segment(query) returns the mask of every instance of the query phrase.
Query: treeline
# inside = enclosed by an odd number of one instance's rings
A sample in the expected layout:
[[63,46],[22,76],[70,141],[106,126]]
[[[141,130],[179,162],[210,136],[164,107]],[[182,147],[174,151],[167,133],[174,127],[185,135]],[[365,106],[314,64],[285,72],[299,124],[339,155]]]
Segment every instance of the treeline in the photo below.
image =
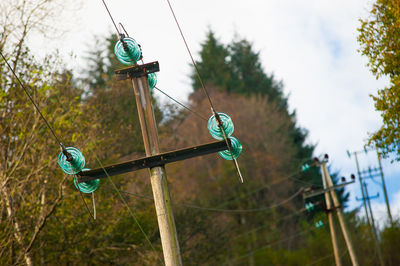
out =
[[[304,212],[304,202],[299,192],[301,188],[313,185],[316,189],[322,186],[318,168],[313,167],[307,172],[301,172],[301,166],[312,161],[314,147],[306,143],[307,131],[297,125],[295,114],[289,112],[282,83],[264,71],[258,54],[247,40],[237,38],[227,45],[221,44],[211,30],[202,45],[198,67],[217,110],[229,114],[235,123],[235,135],[241,142],[244,149],[239,161],[246,183],[240,184],[232,163],[224,160],[215,154],[167,165],[167,173],[184,265],[325,265],[334,263],[328,227],[317,229],[314,224],[321,219],[326,224],[325,215],[320,207],[313,213]],[[56,161],[59,146],[18,83],[12,76],[5,63],[0,61],[0,182],[1,195],[0,218],[0,265],[26,265],[161,265],[162,253],[148,172],[144,171],[111,177],[129,206],[130,211],[120,200],[109,179],[102,179],[100,187],[95,193],[97,219],[93,220],[88,211],[93,212],[91,195],[80,195],[73,183],[73,177],[63,174]],[[87,167],[98,168],[100,163],[109,164],[144,156],[135,98],[129,81],[115,81],[113,71],[121,67],[113,55],[113,46],[116,40],[111,37],[98,40],[105,47],[92,48],[88,55],[88,71],[85,79],[79,81],[52,56],[38,62],[26,46],[23,38],[12,41],[10,30],[0,38],[0,49],[17,73],[64,145],[78,147],[84,154]],[[161,105],[154,90],[153,99],[163,152],[212,141],[203,119],[174,105]],[[356,215],[355,211],[346,214],[361,265],[376,265],[378,261],[368,227]],[[397,245],[400,227],[397,223],[382,230],[380,240],[387,265],[398,265],[400,259],[393,249]],[[208,104],[193,73],[189,107],[206,118],[210,115]],[[350,265],[343,239],[339,239],[343,264]],[[348,196],[341,191],[340,196],[344,205]]]

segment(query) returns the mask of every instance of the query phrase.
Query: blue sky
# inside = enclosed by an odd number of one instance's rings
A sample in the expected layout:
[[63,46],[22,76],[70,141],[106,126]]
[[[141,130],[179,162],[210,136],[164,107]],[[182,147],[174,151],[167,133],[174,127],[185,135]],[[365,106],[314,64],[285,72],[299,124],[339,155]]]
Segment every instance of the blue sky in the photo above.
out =
[[[381,123],[379,114],[375,112],[370,94],[376,94],[377,88],[385,87],[385,81],[377,81],[366,67],[367,60],[358,53],[357,30],[359,19],[367,17],[372,1],[358,0],[339,0],[335,1],[319,0],[254,0],[240,1],[234,0],[202,1],[174,0],[171,1],[194,55],[200,50],[200,42],[204,40],[207,29],[211,27],[222,42],[229,43],[236,34],[251,41],[260,54],[265,71],[274,74],[276,78],[283,81],[291,110],[296,110],[298,124],[310,131],[308,142],[317,144],[316,155],[328,153],[331,159],[331,168],[346,176],[356,172],[354,160],[347,157],[346,150],[361,150],[368,139],[368,134],[378,129]],[[116,21],[122,23],[128,31],[143,47],[145,62],[159,60],[161,69],[158,78],[158,86],[177,99],[185,102],[190,91],[189,68],[189,58],[165,0],[132,1],[110,0],[108,5]],[[70,66],[78,72],[83,66],[82,56],[93,43],[93,35],[106,35],[113,30],[111,22],[100,0],[86,0],[81,7],[62,19],[62,26],[67,32],[62,38],[52,39],[44,44],[38,37],[31,40],[32,46],[39,53],[46,49],[50,51],[58,47]],[[398,178],[400,168],[397,163],[391,164],[389,160],[384,160],[383,165],[394,216],[400,216],[400,182]],[[376,215],[382,221],[385,216],[382,192],[381,197],[373,202]],[[359,206],[354,197],[360,195],[358,183],[347,187],[351,194],[350,207]],[[376,159],[373,155],[360,155],[361,168],[377,164]],[[378,187],[372,182],[368,182],[371,195],[378,191]],[[71,58],[71,53],[77,56]]]

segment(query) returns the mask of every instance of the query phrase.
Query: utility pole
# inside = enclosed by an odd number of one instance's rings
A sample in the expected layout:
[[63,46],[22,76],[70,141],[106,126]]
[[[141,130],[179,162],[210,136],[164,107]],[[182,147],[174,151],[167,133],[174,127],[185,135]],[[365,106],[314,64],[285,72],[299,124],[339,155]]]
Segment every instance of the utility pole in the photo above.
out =
[[390,209],[390,207],[387,192],[386,185],[384,180],[384,176],[381,161],[381,157],[379,153],[377,151],[377,154],[379,166],[381,177],[382,187],[384,194],[386,204],[387,208],[388,216],[391,224],[393,227],[393,221]]
[[[371,224],[368,212],[367,205],[365,199],[365,193],[363,185],[362,178],[361,174],[358,160],[357,155],[358,152],[354,151],[353,154],[355,158],[357,170],[357,174],[359,179],[361,192],[362,194],[362,199],[364,208],[367,221],[369,227],[371,228]],[[352,155],[348,152],[347,152],[349,157]]]
[[[338,245],[337,241],[337,237],[335,229],[334,222],[332,214],[332,207],[331,200],[329,195],[329,191],[325,191],[325,193],[324,193],[326,205],[326,212],[328,219],[331,236],[332,245],[333,247],[334,255],[336,266],[342,266],[340,258]],[[327,185],[323,169],[322,168],[322,163],[320,166],[321,168],[323,188],[325,190],[327,189]]]
[[[379,242],[378,234],[375,226],[375,222],[374,219],[370,202],[370,198],[368,192],[367,185],[364,181],[363,185],[366,193],[366,199],[370,213],[371,220],[372,224],[372,227],[376,245],[376,248],[380,262],[381,265],[384,266],[384,262],[382,253]],[[379,195],[380,194],[376,195],[379,196]]]
[[152,107],[147,74],[159,71],[159,66],[158,61],[141,65],[134,65],[124,69],[116,70],[117,80],[131,79],[136,99],[137,106],[146,155],[146,157],[133,160],[77,173],[77,182],[80,183],[130,172],[142,169],[149,168],[150,176],[157,216],[158,223],[163,251],[165,265],[170,266],[181,266],[182,262],[170,197],[165,169],[165,164],[179,161],[204,155],[227,150],[232,149],[232,143],[230,139],[218,141],[182,149],[161,153],[159,147],[157,128]]
[[[165,263],[167,266],[172,265],[182,265],[181,257],[177,234],[167,182],[165,166],[158,166],[150,168],[150,177],[159,228]],[[142,133],[146,156],[156,155],[160,153],[157,128],[156,125],[150,96],[150,92],[148,84],[147,75],[141,75],[143,76],[131,77],[134,90]]]
[[[317,196],[323,194],[325,195],[326,211],[328,218],[335,261],[336,265],[342,265],[340,260],[339,251],[335,229],[333,215],[333,211],[336,210],[343,233],[353,266],[354,265],[358,266],[357,257],[356,259],[355,253],[342,216],[340,210],[340,205],[337,199],[335,192],[336,189],[346,186],[355,182],[355,176],[351,175],[351,182],[346,182],[344,178],[342,179],[343,183],[341,184],[333,185],[332,181],[326,168],[326,165],[328,157],[326,154],[324,159],[321,163],[317,158],[314,159],[317,165],[320,166],[323,186],[323,189],[316,191],[312,189],[308,189],[304,190],[303,194],[303,198],[305,199]],[[333,207],[332,204],[332,199],[333,201]]]
[[[334,190],[330,190],[330,193],[333,200],[334,205],[342,231],[349,253],[353,266],[359,266],[358,262],[348,231],[343,217],[340,208],[341,207]],[[335,186],[334,185],[330,176],[327,170],[326,164],[327,162],[328,157],[329,156],[325,155],[325,159],[321,164],[322,172],[327,184],[328,188]]]
[[[390,209],[389,201],[383,172],[381,161],[381,157],[378,151],[377,152],[376,150],[379,167],[373,167],[372,170],[373,173],[371,173],[371,167],[368,168],[368,172],[367,170],[360,171],[360,168],[358,162],[357,154],[363,152],[368,153],[368,150],[365,149],[364,151],[356,151],[352,153],[355,157],[358,175],[360,183],[360,188],[362,193],[363,203],[366,215],[367,221],[369,226],[371,226],[371,224],[367,209],[367,204],[365,200],[365,198],[366,198],[362,180],[364,174],[369,174],[371,178],[375,177],[376,176],[380,176],[381,178],[381,184],[384,195],[389,220],[392,226],[393,224],[393,220],[392,215]],[[351,157],[351,152],[347,151],[348,156]]]

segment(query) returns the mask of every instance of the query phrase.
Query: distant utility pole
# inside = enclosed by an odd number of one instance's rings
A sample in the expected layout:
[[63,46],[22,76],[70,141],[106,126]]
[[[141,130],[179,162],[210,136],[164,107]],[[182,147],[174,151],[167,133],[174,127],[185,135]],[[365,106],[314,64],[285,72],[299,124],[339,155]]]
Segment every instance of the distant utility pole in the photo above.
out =
[[371,199],[377,198],[379,197],[379,193],[376,194],[378,195],[373,196],[369,196],[367,185],[364,181],[363,184],[363,186],[366,193],[366,195],[365,199],[358,199],[356,196],[356,200],[361,200],[366,201],[368,206],[369,212],[371,219],[371,229],[374,242],[376,246],[376,252],[377,250],[379,260],[381,265],[384,266],[384,263],[382,251],[379,243],[378,234],[376,229],[374,217],[372,211],[370,200]]
[[[379,167],[370,167],[369,166],[367,170],[360,171],[357,155],[358,154],[363,152],[368,153],[368,152],[367,148],[363,151],[356,151],[352,153],[351,154],[348,150],[347,153],[350,159],[351,155],[352,154],[353,154],[355,158],[357,169],[359,179],[360,183],[360,187],[362,194],[362,198],[366,197],[363,185],[363,181],[362,180],[366,178],[371,178],[379,176],[381,177],[381,184],[385,199],[389,221],[393,226],[393,220],[390,208],[388,196],[382,167],[380,154],[376,150]],[[365,200],[363,200],[363,203],[365,211],[368,224],[371,226],[370,217],[369,219],[367,208],[367,204]],[[364,176],[367,175],[369,176]]]
[[[362,195],[362,199],[364,208],[367,221],[369,228],[372,229],[368,211],[366,202],[365,197],[365,193],[360,170],[357,154],[361,152],[353,152],[353,156],[354,154],[357,170],[357,174],[359,179],[360,187]],[[350,152],[347,151],[347,153],[350,159],[351,156]]]
[[337,241],[337,237],[332,212],[333,210],[330,197],[329,195],[329,191],[325,189],[327,189],[327,184],[326,180],[322,174],[322,177],[323,187],[325,191],[324,193],[326,205],[326,212],[328,219],[331,236],[332,245],[333,247],[334,255],[336,266],[340,266],[342,265],[339,253],[339,249]]
[[341,210],[341,206],[339,201],[336,195],[335,190],[331,189],[329,189],[334,187],[334,185],[330,176],[328,172],[327,167],[326,165],[328,160],[328,156],[326,154],[324,159],[320,164],[321,169],[322,177],[325,181],[327,185],[327,189],[329,190],[334,206],[333,206],[336,211],[338,218],[346,244],[352,263],[353,266],[359,266],[358,261],[352,244],[351,239],[344,220]]
[[381,161],[381,156],[377,151],[377,155],[379,166],[380,174],[381,176],[382,188],[384,192],[384,195],[387,208],[388,216],[391,224],[393,227],[393,221],[391,212],[389,203],[387,191],[385,182],[384,177]]
[[[334,185],[330,176],[327,170],[326,164],[328,160],[328,156],[326,154],[324,158],[321,163],[318,159],[315,159],[316,163],[321,169],[321,174],[323,186],[323,189],[318,191],[308,191],[303,194],[304,199],[317,196],[323,194],[325,195],[326,207],[326,211],[328,218],[331,235],[332,244],[334,253],[335,260],[336,266],[341,265],[341,261],[340,259],[336,233],[334,228],[333,211],[336,211],[341,228],[352,263],[354,266],[358,266],[357,258],[344,220],[340,209],[341,207],[336,195],[335,190],[341,187],[354,183],[354,175],[352,175],[352,181],[343,183],[338,185]],[[333,206],[331,205],[333,200]]]

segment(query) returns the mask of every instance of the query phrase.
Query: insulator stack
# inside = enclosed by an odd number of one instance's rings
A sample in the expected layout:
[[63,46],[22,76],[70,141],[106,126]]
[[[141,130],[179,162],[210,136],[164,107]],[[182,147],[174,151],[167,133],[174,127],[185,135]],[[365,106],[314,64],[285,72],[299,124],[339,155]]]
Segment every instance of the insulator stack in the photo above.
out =
[[[121,40],[119,40],[116,44],[114,48],[114,52],[118,60],[123,64],[127,65],[131,65],[136,64],[136,63],[141,57],[141,51],[139,46],[136,41],[132,38],[128,37],[126,37]],[[125,46],[124,48],[124,44],[125,42]]]
[[309,212],[313,211],[315,209],[315,205],[313,203],[309,202],[305,204],[305,209]]
[[72,160],[68,161],[66,156],[61,151],[59,154],[57,160],[59,165],[64,172],[71,175],[73,174],[77,174],[79,172],[84,168],[85,164],[85,159],[81,152],[77,148],[73,147],[67,147],[66,150],[72,156]]
[[307,164],[302,165],[301,168],[303,172],[305,172],[309,170],[310,169],[310,165],[306,163]]
[[233,137],[232,134],[234,131],[234,125],[231,119],[227,114],[223,113],[218,113],[219,116],[222,122],[222,128],[218,124],[218,122],[213,114],[209,119],[207,123],[207,127],[212,137],[218,140],[224,140],[224,133],[221,131],[223,130],[228,138],[230,139],[231,143],[231,153],[228,149],[217,153],[224,159],[229,160],[237,159],[242,151],[242,146],[240,142],[237,138]]
[[[77,189],[84,193],[91,193],[97,190],[100,184],[100,179],[95,179],[90,181],[78,183],[76,179],[74,179],[74,184]],[[86,168],[82,170],[83,172],[86,171],[91,170]]]
[[[74,175],[82,171],[88,170],[90,169],[84,169],[85,163],[85,159],[83,155],[80,150],[74,147],[68,147],[64,149],[72,156],[72,160],[68,161],[66,155],[62,152],[59,153],[57,160],[59,165],[64,172],[70,175]],[[86,182],[77,183],[76,178],[74,178],[75,187],[79,190],[84,193],[91,193],[95,191],[99,187],[100,181],[99,179],[93,180]]]
[[324,223],[320,220],[319,221],[315,223],[316,228],[318,229],[322,229],[324,227]]
[[148,76],[148,82],[150,91],[152,91],[155,87],[157,83],[157,77],[156,73],[149,73]]

